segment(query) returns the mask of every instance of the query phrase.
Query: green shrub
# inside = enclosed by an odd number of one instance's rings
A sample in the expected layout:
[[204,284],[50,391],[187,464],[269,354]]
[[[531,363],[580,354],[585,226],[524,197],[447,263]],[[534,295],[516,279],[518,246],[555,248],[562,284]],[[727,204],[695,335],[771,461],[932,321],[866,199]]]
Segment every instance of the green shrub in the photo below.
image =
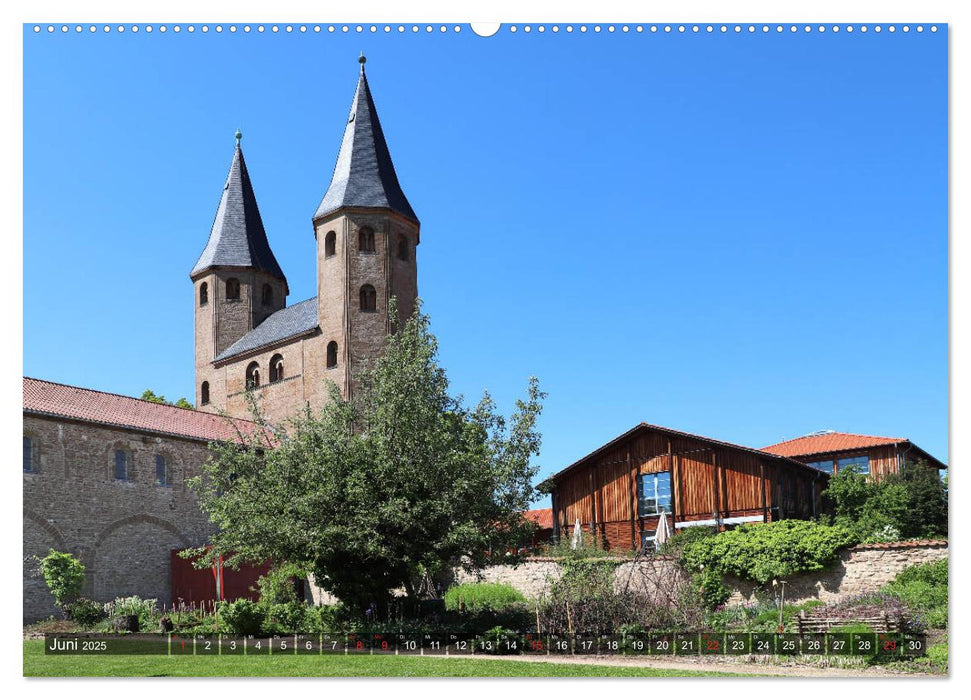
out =
[[69,619],[77,624],[81,627],[87,629],[92,628],[105,618],[105,613],[102,605],[95,601],[84,598],[79,598],[65,605],[65,611]]
[[105,604],[103,608],[106,616],[110,619],[120,616],[134,615],[138,617],[140,630],[151,629],[154,625],[157,608],[157,599],[143,599],[138,596],[118,597],[113,601]]
[[949,646],[947,641],[930,646],[927,650],[927,657],[939,672],[943,673],[947,673],[948,669],[948,658]]
[[700,594],[705,610],[711,611],[725,604],[731,595],[731,590],[723,584],[721,573],[714,569],[708,569],[692,575],[692,582]]
[[269,605],[274,605],[300,601],[296,583],[306,578],[308,574],[305,568],[295,564],[281,564],[272,568],[268,573],[258,578],[257,583],[260,595],[260,602]]
[[285,603],[267,606],[267,610],[263,626],[263,631],[268,634],[293,634],[307,631],[307,622],[309,606],[304,603],[294,601]]
[[219,606],[220,621],[233,633],[241,636],[256,635],[261,632],[266,615],[264,607],[252,601],[245,599],[239,599],[232,603],[222,602]]
[[881,590],[901,599],[908,607],[922,617],[928,627],[937,628],[946,628],[948,623],[948,561],[946,558],[934,562],[907,567],[890,583]]
[[447,590],[444,597],[446,610],[455,611],[462,610],[472,612],[489,611],[500,611],[514,604],[525,602],[525,597],[515,588],[509,584],[499,583],[480,582],[454,585]]
[[348,612],[344,606],[340,604],[309,607],[306,613],[306,624],[308,631],[314,633],[339,632],[344,630],[349,620]]
[[696,526],[691,527],[686,527],[679,530],[669,539],[659,547],[658,553],[662,555],[680,556],[686,546],[694,542],[708,538],[718,534],[718,530],[712,527]]
[[694,571],[711,570],[766,584],[773,579],[803,572],[822,570],[836,559],[839,550],[856,543],[858,539],[848,530],[811,521],[784,520],[773,523],[746,525],[689,543],[684,548],[682,557],[686,567]]
[[79,595],[83,587],[85,567],[77,558],[68,553],[64,553],[51,549],[46,557],[40,560],[40,571],[58,607],[62,607],[71,601]]

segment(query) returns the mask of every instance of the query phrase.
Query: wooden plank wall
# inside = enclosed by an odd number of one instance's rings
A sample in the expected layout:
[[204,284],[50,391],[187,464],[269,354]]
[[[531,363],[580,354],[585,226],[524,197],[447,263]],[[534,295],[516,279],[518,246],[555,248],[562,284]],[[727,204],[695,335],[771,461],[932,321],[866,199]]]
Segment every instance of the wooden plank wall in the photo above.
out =
[[765,514],[767,520],[783,517],[812,517],[813,503],[821,488],[813,488],[811,473],[796,467],[782,468],[782,479],[793,480],[795,499],[785,504],[781,501],[786,493],[780,480],[779,460],[680,436],[670,436],[658,431],[644,430],[557,480],[554,514],[562,537],[569,537],[578,518],[585,532],[595,532],[602,543],[612,548],[635,549],[639,547],[641,531],[656,529],[657,517],[639,518],[637,514],[636,479],[639,474],[667,471],[672,472],[673,514],[676,522],[712,519],[717,512],[722,518]]

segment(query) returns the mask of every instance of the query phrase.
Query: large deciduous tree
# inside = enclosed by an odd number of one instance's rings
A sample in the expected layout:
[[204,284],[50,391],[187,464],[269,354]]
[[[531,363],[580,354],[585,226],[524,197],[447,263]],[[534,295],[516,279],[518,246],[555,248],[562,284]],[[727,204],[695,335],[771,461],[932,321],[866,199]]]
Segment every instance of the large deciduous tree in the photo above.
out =
[[190,485],[218,530],[211,540],[210,556],[222,554],[231,563],[269,559],[299,564],[313,572],[318,583],[352,607],[384,606],[394,589],[403,588],[412,597],[421,574],[437,572],[459,561],[468,568],[482,567],[491,552],[501,552],[522,542],[532,526],[521,515],[535,497],[532,481],[538,468],[530,462],[541,446],[536,424],[544,397],[535,378],[530,379],[526,395],[509,421],[500,416],[487,392],[473,409],[449,394],[446,373],[437,363],[437,342],[429,329],[429,318],[420,311],[388,337],[384,353],[362,373],[360,387],[350,401],[331,383],[329,402],[315,415],[309,409],[282,428],[240,436],[238,442],[214,445],[212,457]]

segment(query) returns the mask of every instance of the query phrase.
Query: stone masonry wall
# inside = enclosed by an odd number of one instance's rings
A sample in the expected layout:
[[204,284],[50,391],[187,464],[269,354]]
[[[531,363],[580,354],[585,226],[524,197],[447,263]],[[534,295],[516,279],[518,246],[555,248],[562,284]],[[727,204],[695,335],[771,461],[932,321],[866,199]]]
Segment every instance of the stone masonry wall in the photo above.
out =
[[[915,542],[861,545],[844,551],[836,564],[825,571],[797,575],[787,579],[786,600],[795,604],[814,599],[832,603],[843,597],[877,591],[896,577],[904,568],[948,557],[947,543],[938,541]],[[530,598],[536,598],[549,590],[549,580],[555,580],[562,575],[562,569],[554,558],[532,558],[518,566],[495,566],[485,569],[477,576],[459,570],[455,572],[455,582],[482,581],[508,583]],[[650,593],[653,581],[676,575],[677,570],[672,560],[660,557],[644,561],[619,561],[615,573],[615,589],[629,588]],[[760,588],[751,582],[726,577],[725,584],[734,590],[728,604],[737,604],[755,600]]]
[[[104,602],[119,596],[138,595],[144,598],[157,598],[160,605],[171,603],[170,550],[205,544],[211,527],[184,483],[186,478],[195,475],[208,456],[207,443],[93,424],[25,414],[23,431],[37,442],[35,457],[40,460],[36,473],[23,473],[24,622],[34,621],[58,612],[32,557],[43,557],[51,548],[76,554],[86,567],[85,596]],[[133,457],[130,481],[116,481],[113,472],[113,453],[117,446],[129,450]],[[172,486],[155,485],[155,454],[164,455],[172,471]]]

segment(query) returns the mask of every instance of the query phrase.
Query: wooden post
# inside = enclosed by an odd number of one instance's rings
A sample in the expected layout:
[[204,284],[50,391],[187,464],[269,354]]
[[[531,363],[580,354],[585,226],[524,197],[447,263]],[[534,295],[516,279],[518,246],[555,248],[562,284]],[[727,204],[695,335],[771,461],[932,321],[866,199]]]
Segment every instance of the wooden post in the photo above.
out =
[[636,492],[636,476],[631,461],[630,451],[628,448],[626,458],[626,464],[629,474],[629,494],[630,516],[630,523],[632,543],[632,549],[636,551],[640,548],[636,538],[637,507]]
[[761,490],[761,502],[763,514],[763,523],[768,521],[767,509],[766,488],[765,466],[764,461],[760,460]]
[[712,476],[713,500],[713,505],[716,521],[716,526],[721,517],[720,500],[719,475],[717,460],[717,453],[712,449],[712,468],[713,472]]

